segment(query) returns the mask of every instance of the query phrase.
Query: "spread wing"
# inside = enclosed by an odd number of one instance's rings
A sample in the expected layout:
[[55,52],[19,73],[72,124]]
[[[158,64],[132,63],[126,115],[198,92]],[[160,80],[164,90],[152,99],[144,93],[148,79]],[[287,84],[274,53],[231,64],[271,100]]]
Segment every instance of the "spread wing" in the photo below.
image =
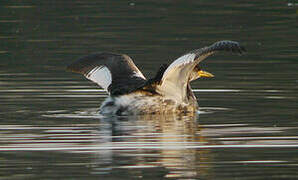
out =
[[139,69],[138,69],[129,56],[121,54],[105,53],[97,53],[88,55],[81,58],[67,67],[67,70],[78,73],[82,74],[88,79],[96,83],[101,87],[112,95],[116,95],[125,94],[133,91],[140,86],[146,82],[146,79]]
[[242,54],[245,50],[238,42],[230,41],[224,40],[226,41],[219,41],[209,46],[199,49],[194,50],[182,56],[177,59],[168,67],[164,73],[159,87],[158,88],[158,92],[166,96],[174,98],[181,101],[185,100],[186,96],[186,89],[189,82],[189,78],[192,71],[194,67],[204,59],[218,51],[229,51],[235,53]]

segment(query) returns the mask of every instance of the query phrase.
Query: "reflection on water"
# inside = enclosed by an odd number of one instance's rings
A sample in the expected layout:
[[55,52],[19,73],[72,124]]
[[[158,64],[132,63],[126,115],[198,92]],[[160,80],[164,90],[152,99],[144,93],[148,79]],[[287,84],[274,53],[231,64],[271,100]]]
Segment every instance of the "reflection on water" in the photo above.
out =
[[[42,153],[51,152],[53,157],[60,157],[61,153],[70,159],[63,159],[66,167],[82,165],[88,171],[96,176],[113,175],[120,173],[126,172],[128,177],[152,177],[151,171],[155,172],[154,177],[176,178],[180,177],[197,178],[212,178],[212,173],[215,167],[227,164],[236,166],[242,164],[257,164],[275,166],[296,164],[297,160],[293,159],[291,160],[280,157],[262,157],[251,159],[252,157],[243,157],[239,159],[217,160],[215,151],[222,150],[229,154],[230,150],[239,149],[246,149],[247,152],[264,150],[285,151],[285,150],[290,152],[298,147],[298,136],[279,136],[290,129],[297,131],[297,128],[289,127],[257,127],[246,124],[230,124],[200,125],[197,120],[197,116],[190,117],[169,115],[165,116],[108,117],[102,117],[96,114],[90,117],[91,111],[88,111],[88,118],[94,118],[94,124],[84,124],[49,126],[15,125],[0,125],[0,131],[1,135],[0,141],[1,147],[0,152],[4,152],[9,155],[14,152],[19,152],[16,160],[23,161],[30,167],[27,171],[41,171],[39,165],[45,162],[38,162],[35,164],[33,159],[26,158],[25,154],[35,155],[34,151]],[[70,116],[61,112],[47,112],[49,116],[60,118],[86,118],[86,111],[75,112]],[[77,157],[85,162],[77,163],[73,162]],[[11,161],[11,157],[7,156],[5,161]],[[18,168],[22,168],[22,165],[17,165]],[[35,177],[42,177],[36,174]]]
[[[0,179],[124,179],[210,179],[298,179],[297,89],[298,75],[297,56],[297,3],[291,0],[285,1],[252,0],[248,1],[176,1],[98,1],[94,0],[74,1],[59,0],[37,2],[38,1],[1,1],[0,16]],[[202,62],[202,68],[215,74],[215,78],[206,80],[202,79],[191,84],[199,101],[200,109],[195,117],[169,116],[104,117],[98,114],[98,108],[107,94],[80,76],[65,71],[65,67],[79,57],[92,52],[105,51],[129,54],[147,77],[152,77],[161,64],[169,62],[187,51],[201,47],[222,39],[229,39],[241,42],[249,52],[241,57],[221,53]]]

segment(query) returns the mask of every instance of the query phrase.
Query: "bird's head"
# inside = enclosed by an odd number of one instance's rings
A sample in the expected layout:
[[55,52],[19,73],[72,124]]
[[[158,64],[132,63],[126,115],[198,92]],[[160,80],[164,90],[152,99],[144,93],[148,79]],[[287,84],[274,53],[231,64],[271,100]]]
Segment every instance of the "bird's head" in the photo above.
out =
[[190,77],[190,81],[196,80],[197,79],[201,77],[211,78],[215,76],[214,75],[206,71],[203,71],[199,65],[196,65],[194,69],[192,71]]

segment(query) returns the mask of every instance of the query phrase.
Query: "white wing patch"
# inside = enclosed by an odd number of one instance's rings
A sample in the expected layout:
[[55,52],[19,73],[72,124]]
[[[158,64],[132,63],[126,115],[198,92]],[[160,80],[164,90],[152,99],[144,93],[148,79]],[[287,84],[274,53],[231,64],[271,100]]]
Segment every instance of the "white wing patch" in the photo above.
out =
[[186,96],[186,93],[185,88],[187,87],[188,79],[190,73],[193,68],[193,64],[196,55],[193,53],[189,53],[182,56],[177,59],[168,67],[163,75],[162,79],[162,83],[161,85],[157,87],[158,92],[168,98],[178,100],[176,101],[183,102]]
[[93,69],[87,74],[84,76],[88,79],[96,83],[100,86],[105,90],[108,88],[112,81],[112,77],[111,73],[107,67],[105,66],[98,66]]
[[170,65],[166,70],[164,74],[163,79],[168,75],[166,74],[172,71],[178,67],[182,66],[186,66],[185,65],[193,62],[195,58],[196,55],[192,53],[188,53],[190,54],[186,54],[182,56],[177,59],[172,63]]

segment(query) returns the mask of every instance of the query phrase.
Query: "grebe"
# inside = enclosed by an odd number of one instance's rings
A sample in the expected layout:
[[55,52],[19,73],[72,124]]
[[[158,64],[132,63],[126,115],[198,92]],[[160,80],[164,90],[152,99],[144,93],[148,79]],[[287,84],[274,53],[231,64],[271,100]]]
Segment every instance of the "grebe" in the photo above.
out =
[[130,57],[124,54],[104,53],[97,53],[85,56],[75,62],[66,68],[71,71],[82,74],[88,79],[96,83],[110,94],[105,100],[100,107],[100,113],[104,115],[125,115],[148,114],[157,114],[176,113],[181,114],[192,113],[196,113],[198,109],[198,104],[196,98],[191,89],[190,82],[201,77],[213,77],[212,74],[202,70],[199,65],[201,61],[218,51],[229,51],[235,53],[242,54],[247,50],[237,42],[225,40],[219,41],[209,46],[203,48],[190,51],[177,59],[168,66],[162,65],[156,75],[152,78],[147,80],[139,69],[135,65]]

